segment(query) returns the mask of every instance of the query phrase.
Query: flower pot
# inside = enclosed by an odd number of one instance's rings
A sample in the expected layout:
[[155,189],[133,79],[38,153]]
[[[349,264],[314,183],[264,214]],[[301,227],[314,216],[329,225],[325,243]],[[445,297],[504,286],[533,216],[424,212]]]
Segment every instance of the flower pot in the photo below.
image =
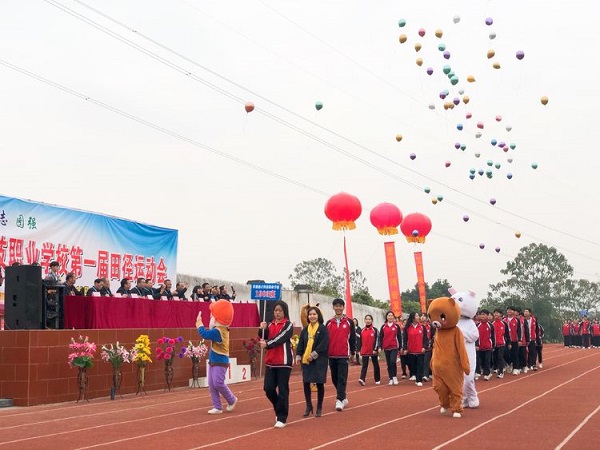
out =
[[88,389],[89,385],[88,382],[88,378],[87,367],[79,367],[79,371],[77,381],[78,381],[79,395],[77,402],[81,400],[85,400],[85,401],[89,402],[88,393]]

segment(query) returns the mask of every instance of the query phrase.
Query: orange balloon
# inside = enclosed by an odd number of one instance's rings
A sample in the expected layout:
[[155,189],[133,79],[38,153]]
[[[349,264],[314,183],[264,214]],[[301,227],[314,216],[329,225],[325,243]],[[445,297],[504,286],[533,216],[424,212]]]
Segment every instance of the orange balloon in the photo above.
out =
[[254,105],[252,102],[247,102],[245,105],[245,110],[248,114],[249,113],[253,111],[255,106]]
[[407,36],[405,34],[401,34],[399,37],[399,42],[401,43],[405,43],[407,40]]
[[500,67],[500,63],[496,62],[494,62],[493,65],[492,65],[494,69],[500,69],[501,65]]
[[515,232],[515,236],[516,238],[520,238],[521,237],[521,233],[519,232]]
[[414,46],[416,52],[419,52],[421,50],[422,46],[420,43],[416,43]]
[[443,35],[443,31],[441,29],[437,29],[435,32],[435,36],[439,38],[441,38]]
[[431,201],[434,205],[438,203],[438,202],[437,198],[432,198]]
[[398,142],[402,141],[403,137],[401,134],[397,134],[396,137],[396,141]]
[[549,100],[548,101],[548,97],[544,96],[542,96],[540,100],[542,104],[543,105],[547,105]]
[[416,63],[418,66],[422,66],[423,62],[423,59],[422,58],[418,58],[416,59]]
[[466,95],[462,97],[464,98],[462,99],[464,104],[468,104],[470,100],[470,98]]
[[467,77],[467,81],[471,83],[476,81],[475,77],[472,75],[468,75]]
[[487,51],[487,58],[490,59],[494,57],[495,55],[495,51],[490,49],[490,50]]

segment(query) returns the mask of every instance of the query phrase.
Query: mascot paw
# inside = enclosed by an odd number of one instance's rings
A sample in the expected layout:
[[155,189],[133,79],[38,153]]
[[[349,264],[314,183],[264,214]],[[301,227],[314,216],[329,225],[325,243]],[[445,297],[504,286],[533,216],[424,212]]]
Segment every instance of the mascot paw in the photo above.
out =
[[445,414],[447,411],[447,409],[443,407],[440,408],[440,413],[443,414]]
[[454,412],[452,417],[455,418],[460,418],[462,417],[461,414],[462,413]]

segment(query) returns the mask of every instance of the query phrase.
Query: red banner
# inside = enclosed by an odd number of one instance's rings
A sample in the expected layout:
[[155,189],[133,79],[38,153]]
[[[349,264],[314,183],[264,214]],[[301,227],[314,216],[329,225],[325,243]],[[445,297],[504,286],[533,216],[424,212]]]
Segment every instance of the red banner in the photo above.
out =
[[345,265],[346,273],[345,288],[346,315],[350,318],[353,318],[351,289],[349,271],[348,266],[348,262],[346,244],[346,239],[344,235],[344,251]]
[[396,317],[400,317],[402,313],[401,295],[400,290],[396,256],[395,249],[395,242],[385,242],[384,244],[388,282],[390,301],[390,308]]
[[426,313],[426,298],[425,281],[424,274],[422,252],[414,252],[414,256],[416,268],[420,303],[422,313]]

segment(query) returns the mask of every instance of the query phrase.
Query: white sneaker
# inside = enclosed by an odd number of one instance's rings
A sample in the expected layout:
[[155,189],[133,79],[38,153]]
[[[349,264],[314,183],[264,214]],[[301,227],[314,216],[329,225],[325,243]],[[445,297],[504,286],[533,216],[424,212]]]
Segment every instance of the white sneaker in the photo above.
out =
[[528,373],[529,369],[526,365],[523,369],[523,373],[525,374]]
[[226,406],[226,411],[228,412],[232,412],[234,409],[238,401],[238,400],[236,397],[235,400],[233,404],[229,405]]
[[480,376],[480,374],[476,373],[474,377],[475,380],[479,380]]
[[422,381],[426,382],[430,380],[429,379],[427,376],[424,376],[422,379]]
[[342,403],[344,407],[348,405],[349,402],[347,398],[345,398],[342,402]]
[[398,377],[393,377],[392,382],[393,380],[393,385],[398,385],[399,383],[399,382],[397,378]]
[[461,413],[456,412],[454,413],[453,414],[453,418],[459,418],[463,417],[461,415]]
[[392,386],[393,385],[393,381],[391,378],[388,383],[389,386]]
[[276,428],[282,428],[286,427],[286,423],[280,422],[281,421],[277,421],[274,426]]
[[421,387],[423,386],[422,382],[416,382],[416,384],[415,382],[416,386]]
[[504,372],[502,372],[498,374],[497,377],[497,378],[502,379],[504,376]]
[[375,384],[376,385],[380,385],[380,381],[376,381]]
[[539,363],[538,366],[541,370],[543,368],[543,364],[541,363]]
[[414,376],[412,376],[408,379],[411,381],[415,381],[416,379],[416,377]]
[[406,375],[404,373],[401,377],[402,379],[406,379]]
[[519,370],[521,369],[514,369],[512,372],[513,375],[519,375],[521,371]]
[[447,411],[447,409],[443,407],[440,408],[440,413],[443,414],[445,414]]
[[335,409],[338,411],[342,411],[344,407],[342,401],[338,400],[336,400]]
[[218,414],[222,414],[222,410],[214,408],[213,408],[209,410],[208,409],[207,413],[213,415]]
[[361,386],[365,386],[365,381],[361,379],[359,379],[358,382]]
[[486,375],[482,378],[486,381],[489,381],[491,379],[492,375],[490,373],[489,375]]

